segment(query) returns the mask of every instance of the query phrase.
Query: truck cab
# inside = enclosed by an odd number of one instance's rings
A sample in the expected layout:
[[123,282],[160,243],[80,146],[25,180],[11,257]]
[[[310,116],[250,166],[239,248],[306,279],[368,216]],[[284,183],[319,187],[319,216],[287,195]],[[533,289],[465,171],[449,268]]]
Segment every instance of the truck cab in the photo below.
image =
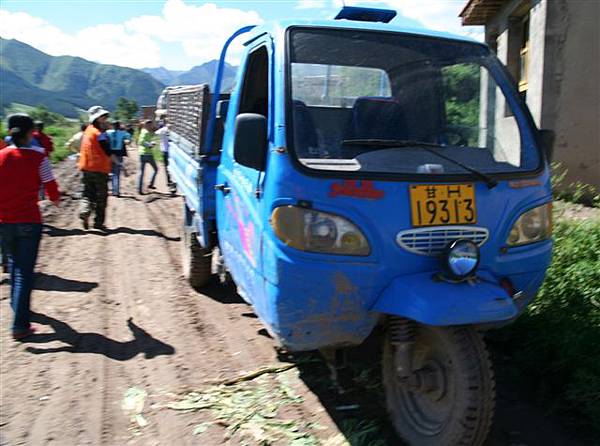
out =
[[[498,283],[505,277],[521,294],[521,300],[487,301],[478,298],[459,313],[448,302],[422,315],[416,302],[407,303],[406,313],[428,324],[482,323],[514,318],[539,287],[550,258],[551,242],[510,246],[511,230],[522,212],[549,202],[548,174],[532,120],[501,65],[486,46],[465,38],[459,38],[352,21],[302,23],[295,21],[257,28],[247,37],[243,59],[229,106],[217,176],[216,217],[220,249],[241,293],[285,343],[305,350],[323,343],[323,332],[330,333],[332,344],[360,342],[369,333],[378,316],[371,310],[399,304],[385,298],[385,291],[396,276],[418,281],[438,267],[438,255],[453,238],[473,239],[481,251],[480,272]],[[290,219],[310,221],[309,228],[288,228]],[[323,330],[323,325],[340,324],[335,330]],[[277,299],[279,293],[299,299]],[[319,287],[315,287],[310,277],[319,277]]]

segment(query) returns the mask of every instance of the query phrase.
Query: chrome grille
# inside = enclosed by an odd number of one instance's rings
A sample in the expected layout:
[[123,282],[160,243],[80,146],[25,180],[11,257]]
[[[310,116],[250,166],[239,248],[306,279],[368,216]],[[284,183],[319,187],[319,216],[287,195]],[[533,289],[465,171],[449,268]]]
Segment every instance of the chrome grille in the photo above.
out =
[[415,254],[433,256],[439,255],[450,242],[459,239],[469,239],[479,246],[483,245],[489,236],[489,232],[486,228],[467,226],[443,226],[439,227],[433,227],[413,229],[402,231],[397,235],[396,240],[399,245],[404,249]]

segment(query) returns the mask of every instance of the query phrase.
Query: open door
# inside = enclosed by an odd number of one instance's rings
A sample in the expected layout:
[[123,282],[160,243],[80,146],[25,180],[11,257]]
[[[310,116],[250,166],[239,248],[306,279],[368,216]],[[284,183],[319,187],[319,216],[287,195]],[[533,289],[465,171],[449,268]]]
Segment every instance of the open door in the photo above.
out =
[[[228,131],[224,140],[221,161],[217,173],[217,221],[220,247],[231,274],[243,297],[248,301],[263,294],[262,275],[260,256],[261,239],[264,225],[262,203],[258,190],[265,172],[263,166],[246,162],[234,156],[236,140],[235,131]],[[246,53],[236,89],[232,95],[226,124],[228,129],[244,127],[244,118],[250,117],[267,123],[271,118],[269,114],[269,72],[269,68],[272,55],[270,40],[264,39],[257,42]],[[265,157],[269,144],[266,130],[257,137],[265,139],[260,145],[265,153],[257,155]]]

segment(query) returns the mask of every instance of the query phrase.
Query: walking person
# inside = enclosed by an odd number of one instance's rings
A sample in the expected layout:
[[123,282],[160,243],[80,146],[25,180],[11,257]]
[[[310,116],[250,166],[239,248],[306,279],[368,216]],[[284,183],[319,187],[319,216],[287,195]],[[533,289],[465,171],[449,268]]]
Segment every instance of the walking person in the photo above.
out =
[[88,125],[87,123],[82,123],[80,127],[80,131],[72,135],[70,139],[65,143],[65,147],[70,151],[75,153],[79,153],[81,146],[81,141],[84,133]]
[[27,114],[13,114],[8,119],[8,126],[12,144],[0,150],[0,234],[2,241],[2,250],[6,255],[11,281],[11,306],[14,312],[12,331],[13,339],[20,340],[30,335],[35,331],[30,324],[30,303],[34,277],[34,271],[42,232],[41,215],[38,205],[38,193],[41,185],[45,188],[47,194],[55,205],[59,206],[60,194],[57,183],[54,178],[51,166],[43,148],[32,146],[34,122]]
[[123,129],[121,124],[118,120],[113,123],[113,129],[106,131],[111,144],[111,149],[113,158],[112,169],[112,195],[116,197],[120,197],[120,176],[123,169],[123,158],[127,156],[127,150],[126,146],[131,140],[131,135]]
[[78,167],[82,173],[83,195],[79,216],[85,229],[89,228],[89,217],[95,211],[94,229],[107,230],[104,224],[108,195],[108,176],[112,168],[112,163],[110,142],[105,131],[108,125],[109,112],[100,106],[93,106],[88,111],[90,124],[86,129],[82,138]]
[[174,191],[174,186],[171,180],[168,167],[169,165],[169,137],[168,128],[166,124],[166,118],[162,115],[161,124],[159,124],[159,129],[155,132],[160,138],[160,149],[161,151],[163,164],[164,166],[168,189],[173,193]]
[[33,140],[38,142],[38,146],[42,147],[45,151],[46,156],[49,158],[54,149],[54,145],[52,137],[44,133],[44,122],[38,120],[34,122]]
[[138,180],[138,193],[143,195],[143,180],[146,164],[149,164],[154,170],[149,184],[148,189],[156,189],[155,182],[158,170],[152,151],[155,144],[152,140],[153,138],[153,120],[147,120],[144,124],[144,126],[141,131],[137,143],[140,156],[140,168]]
[[[51,153],[54,149],[53,142],[52,138],[48,135],[44,133],[44,125],[43,121],[37,120],[34,123],[34,129],[32,134],[33,136],[31,145],[43,148],[45,152],[45,155],[49,158]],[[45,194],[44,189],[42,186],[39,193],[39,200],[41,201],[45,199]]]

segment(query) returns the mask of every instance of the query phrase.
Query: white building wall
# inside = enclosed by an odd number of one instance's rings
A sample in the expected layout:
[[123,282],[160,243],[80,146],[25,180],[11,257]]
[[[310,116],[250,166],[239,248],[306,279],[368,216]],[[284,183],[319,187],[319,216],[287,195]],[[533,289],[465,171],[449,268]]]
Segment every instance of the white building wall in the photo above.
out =
[[600,1],[548,0],[548,11],[546,41],[546,66],[543,100],[542,126],[556,131],[555,159],[568,169],[567,182],[579,181],[594,185],[600,189]]
[[[518,48],[521,38],[518,29],[521,15],[530,11],[530,62],[526,102],[538,127],[554,130],[556,134],[555,159],[568,169],[567,182],[580,181],[600,187],[600,1],[538,0],[527,2],[520,0],[511,0],[486,26],[486,40],[491,47],[496,47],[498,57],[509,69],[514,77],[518,78]],[[498,120],[504,105],[501,100],[496,104]],[[499,120],[497,131],[503,131],[503,124]]]

